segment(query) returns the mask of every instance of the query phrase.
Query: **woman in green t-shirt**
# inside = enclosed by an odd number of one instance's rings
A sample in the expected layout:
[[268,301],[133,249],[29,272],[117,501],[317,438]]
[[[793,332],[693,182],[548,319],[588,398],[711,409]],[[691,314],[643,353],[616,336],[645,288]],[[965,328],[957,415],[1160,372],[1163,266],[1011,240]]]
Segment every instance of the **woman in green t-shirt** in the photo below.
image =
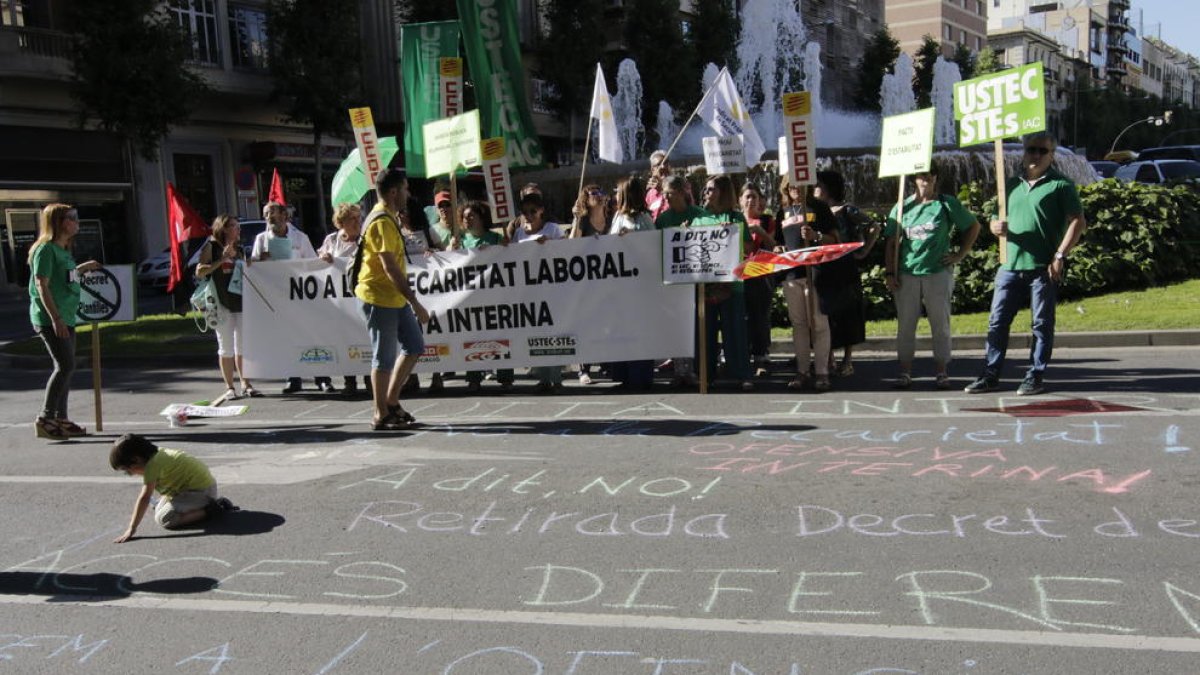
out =
[[75,328],[80,297],[79,275],[99,268],[101,263],[90,261],[76,265],[71,252],[72,243],[79,230],[78,212],[67,204],[49,204],[42,211],[38,237],[30,249],[28,261],[31,271],[29,286],[31,324],[43,341],[54,364],[54,369],[48,381],[42,410],[35,422],[35,431],[38,438],[65,440],[73,436],[86,435],[86,430],[68,419],[67,408],[70,380],[74,368],[75,346]]

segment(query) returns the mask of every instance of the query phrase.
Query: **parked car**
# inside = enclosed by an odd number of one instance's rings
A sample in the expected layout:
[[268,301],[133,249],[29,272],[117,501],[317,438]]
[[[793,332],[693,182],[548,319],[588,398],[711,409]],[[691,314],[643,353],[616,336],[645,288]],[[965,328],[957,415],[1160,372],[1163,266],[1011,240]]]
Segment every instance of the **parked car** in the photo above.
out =
[[1157,184],[1175,181],[1200,181],[1200,162],[1191,160],[1175,159],[1160,159],[1158,160],[1136,161],[1118,168],[1113,177],[1125,182],[1136,182]]
[[[170,274],[170,251],[168,246],[158,253],[138,263],[136,270],[137,279],[139,284],[165,288]],[[264,220],[247,220],[240,221],[242,246],[247,257],[249,257],[254,240],[257,235],[265,230],[266,224]],[[200,248],[198,247],[186,265],[190,268],[194,268],[199,258]]]
[[1114,161],[1098,160],[1088,162],[1101,178],[1112,178],[1121,165]]
[[1179,145],[1175,146],[1165,146],[1149,148],[1142,150],[1138,155],[1138,160],[1179,159],[1193,160],[1200,161],[1200,145]]

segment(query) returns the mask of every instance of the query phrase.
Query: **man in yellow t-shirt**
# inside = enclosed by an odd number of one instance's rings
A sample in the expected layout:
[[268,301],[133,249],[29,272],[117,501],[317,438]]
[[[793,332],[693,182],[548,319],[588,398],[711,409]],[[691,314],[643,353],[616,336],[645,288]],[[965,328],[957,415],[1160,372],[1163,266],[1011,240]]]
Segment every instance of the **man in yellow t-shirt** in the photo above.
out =
[[[373,430],[394,431],[411,427],[416,420],[400,406],[399,391],[423,353],[424,343],[421,325],[428,322],[428,314],[417,298],[407,279],[404,244],[398,224],[408,200],[408,187],[405,173],[398,169],[388,169],[378,174],[375,185],[378,202],[368,216],[362,243],[362,259],[355,294],[363,303],[362,308],[372,345],[372,393],[375,411],[371,424]],[[401,352],[397,358],[397,343]]]

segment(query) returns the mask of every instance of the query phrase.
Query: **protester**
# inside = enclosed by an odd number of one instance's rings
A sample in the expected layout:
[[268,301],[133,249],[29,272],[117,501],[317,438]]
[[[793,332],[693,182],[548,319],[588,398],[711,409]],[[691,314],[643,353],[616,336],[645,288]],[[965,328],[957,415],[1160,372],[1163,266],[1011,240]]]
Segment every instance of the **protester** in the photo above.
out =
[[[542,244],[550,240],[563,239],[563,234],[557,223],[547,220],[545,216],[545,207],[540,192],[529,192],[522,197],[519,204],[522,216],[522,224],[516,228],[512,241],[516,243],[535,242]],[[562,388],[562,368],[558,366],[537,366],[530,369],[530,374],[537,379],[536,392],[545,394]]]
[[[705,284],[707,309],[705,327],[709,347],[707,365],[712,377],[716,378],[718,333],[725,360],[725,376],[740,382],[742,391],[752,391],[754,386],[750,379],[750,364],[746,334],[746,315],[743,281]],[[737,231],[737,240],[744,251],[750,242],[750,231],[741,212],[737,210],[736,195],[732,181],[727,175],[708,178],[703,193],[703,205],[707,214],[692,221],[693,227],[733,225]]]
[[[645,204],[645,186],[642,180],[635,174],[626,177],[619,181],[615,193],[615,212],[609,232],[620,236],[637,231],[649,231],[654,229],[653,221]],[[654,360],[635,360],[610,363],[610,373],[620,387],[639,390],[646,390],[652,387],[654,372]],[[656,247],[659,240],[655,240]]]
[[207,466],[200,460],[182,451],[159,447],[140,435],[126,433],[115,442],[110,452],[110,465],[115,470],[143,477],[143,485],[134,506],[129,525],[114,543],[123,543],[132,539],[149,506],[152,494],[157,491],[161,496],[155,508],[154,516],[159,525],[167,529],[176,529],[214,518],[227,511],[237,510],[230,500],[219,496],[217,484]]
[[[904,202],[902,223],[897,222],[897,206],[889,214],[885,231],[885,276],[887,287],[894,295],[897,312],[897,344],[899,372],[893,386],[905,390],[911,386],[916,330],[923,305],[931,328],[935,366],[935,387],[940,390],[950,389],[951,385],[947,369],[951,356],[950,316],[954,283],[954,268],[970,251],[981,227],[978,221],[954,196],[937,193],[938,164],[931,162],[930,171],[914,174],[916,194]],[[955,233],[959,240],[957,250],[950,252]],[[899,270],[894,267],[896,259],[899,246]]]
[[[611,219],[608,214],[609,200],[607,193],[597,184],[589,184],[582,188],[572,209],[573,220],[570,238],[574,239],[586,236],[598,236],[610,233]],[[580,364],[578,368],[578,380],[581,385],[593,385],[591,374],[592,364]]]
[[1010,177],[1006,184],[1008,220],[991,220],[990,231],[997,236],[1007,236],[1007,261],[997,270],[988,331],[985,366],[981,376],[965,388],[966,393],[984,393],[998,389],[1006,354],[1011,323],[1017,311],[1029,301],[1032,314],[1033,347],[1031,351],[1032,365],[1017,390],[1017,395],[1036,395],[1045,392],[1044,375],[1052,355],[1055,328],[1057,293],[1065,273],[1069,254],[1086,229],[1086,222],[1076,185],[1052,167],[1057,142],[1050,133],[1040,132],[1024,138],[1023,175]]
[[[398,214],[406,255],[419,254],[429,256],[446,248],[441,239],[435,235],[433,226],[425,220],[418,202],[410,197],[405,200],[405,206]],[[418,374],[410,373],[403,386],[403,392],[407,395],[415,394],[421,388]],[[430,377],[429,392],[441,392],[445,386],[442,372],[433,372]]]
[[[352,260],[357,252],[362,223],[362,211],[358,204],[341,203],[336,206],[333,218],[335,230],[326,237],[317,251],[318,256],[326,262],[332,262],[334,258],[342,258]],[[356,376],[343,376],[344,385],[343,390],[346,395],[353,396],[359,391]],[[364,376],[364,389],[369,392],[371,388],[369,376]]]
[[[839,241],[843,243],[863,241],[863,246],[850,254],[826,265],[830,275],[837,278],[837,285],[845,289],[842,293],[844,300],[829,316],[831,341],[830,374],[846,377],[854,373],[852,357],[854,346],[865,342],[866,314],[859,263],[866,258],[874,246],[880,230],[855,206],[846,202],[845,181],[841,174],[833,171],[817,172],[817,182],[814,197],[829,206],[837,221]],[[834,368],[834,351],[840,348],[844,351],[841,363]]]
[[[237,219],[227,214],[221,214],[213,222],[211,235],[201,252],[195,271],[195,278],[200,279],[210,278],[218,301],[216,309],[218,317],[214,324],[214,331],[217,337],[219,367],[226,389],[220,400],[227,401],[237,400],[243,396],[254,397],[262,396],[244,375],[243,363],[242,296],[239,288],[230,289],[231,280],[242,275],[237,266],[244,264],[244,252],[241,241],[240,224]],[[240,393],[234,386],[235,372],[240,382]]]
[[[265,230],[256,236],[252,246],[251,261],[302,259],[315,258],[316,254],[307,235],[293,225],[288,221],[286,208],[280,203],[272,201],[263,206],[263,216],[267,223]],[[281,391],[285,396],[302,390],[301,378],[297,377],[289,377],[286,384]],[[329,377],[317,377],[314,381],[318,389],[324,391],[334,391]]]
[[[672,174],[671,166],[666,152],[662,150],[655,150],[650,157],[650,169],[644,201],[651,216],[655,219],[670,208],[669,202],[666,197],[666,182]],[[695,201],[693,196],[691,184],[685,180],[683,187],[685,200],[690,205],[694,205]]]
[[522,186],[519,191],[517,199],[518,207],[518,214],[506,224],[504,228],[504,236],[506,241],[511,242],[515,241],[516,231],[526,224],[525,218],[520,212],[520,201],[530,194],[534,194],[539,197],[543,197],[542,191],[538,183],[530,182]]
[[437,214],[437,220],[430,225],[430,239],[437,244],[434,248],[440,250],[447,250],[458,247],[458,237],[452,218],[454,206],[449,191],[440,191],[435,195],[434,202]]
[[[707,212],[702,208],[691,203],[688,198],[688,182],[682,176],[670,175],[663,183],[663,195],[669,207],[655,218],[655,228],[659,230],[689,225],[698,219],[706,216]],[[674,376],[671,386],[680,387],[693,387],[697,385],[694,357],[674,357],[672,363]]]
[[[789,270],[784,274],[783,291],[793,332],[793,345],[797,368],[795,378],[789,382],[788,388],[798,392],[810,388],[820,393],[832,389],[829,374],[830,336],[828,318],[828,310],[833,288],[819,277],[823,271],[810,264]],[[791,250],[837,243],[836,221],[828,206],[805,193],[803,186],[789,184],[788,178],[784,178],[780,185],[781,214],[781,234],[785,245],[778,250]]]
[[35,421],[35,433],[38,438],[61,440],[88,434],[84,428],[70,420],[68,414],[68,397],[75,360],[75,329],[81,290],[79,275],[100,268],[100,263],[93,261],[76,264],[70,251],[79,229],[78,211],[66,204],[55,203],[45,206],[41,214],[38,237],[29,249],[30,282],[28,286],[31,325],[45,345],[54,367],[47,383],[42,409]]
[[[744,286],[750,355],[757,376],[766,376],[769,371],[769,350],[771,339],[771,310],[774,288],[772,277],[765,275],[744,281]],[[771,215],[764,212],[765,204],[764,196],[758,186],[748,182],[742,189],[740,200],[741,210],[750,230],[750,243],[744,253],[747,257],[762,250],[772,251],[776,246],[775,224]]]
[[[368,216],[362,243],[362,262],[354,292],[361,301],[373,352],[371,377],[374,412],[371,424],[373,430],[391,431],[411,428],[416,420],[400,405],[400,389],[423,352],[424,340],[421,327],[430,318],[407,280],[405,241],[400,232],[400,210],[407,204],[408,190],[407,178],[403,171],[392,168],[378,173],[375,186],[378,201]],[[397,358],[397,344],[401,352]]]
[[[507,243],[500,234],[492,230],[491,212],[487,205],[478,201],[470,201],[459,208],[459,219],[465,229],[461,242],[462,249],[474,250]],[[485,371],[467,371],[466,376],[468,393],[479,393]],[[504,392],[510,390],[514,381],[514,371],[510,368],[496,370],[496,378]]]

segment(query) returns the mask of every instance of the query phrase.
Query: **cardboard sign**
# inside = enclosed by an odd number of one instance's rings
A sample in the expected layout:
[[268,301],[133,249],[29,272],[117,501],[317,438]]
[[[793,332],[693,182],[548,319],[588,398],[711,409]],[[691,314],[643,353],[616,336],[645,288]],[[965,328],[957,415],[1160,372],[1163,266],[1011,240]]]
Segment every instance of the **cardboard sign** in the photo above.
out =
[[1042,62],[1030,64],[954,84],[954,115],[960,126],[959,145],[966,146],[1046,130],[1044,77]]
[[786,175],[790,186],[812,185],[816,183],[816,147],[814,134],[810,92],[784,93],[782,100],[782,107],[788,142],[787,153],[788,159]]
[[882,141],[879,166],[879,177],[900,176],[926,172],[930,169],[934,140],[935,108],[929,108],[904,114],[887,117],[883,119]]
[[741,263],[741,251],[740,228],[736,223],[726,225],[680,227],[662,229],[663,284],[689,284],[713,282],[730,282],[735,280],[734,269]]
[[101,268],[83,275],[80,281],[81,293],[77,316],[83,322],[132,321],[136,318],[136,288],[133,265],[114,265]]
[[427,123],[422,127],[426,153],[426,169],[428,175],[443,175],[452,173],[461,167],[472,167],[481,165],[481,144],[478,109],[463,114]]
[[703,148],[707,173],[710,176],[732,174],[744,172],[747,166],[743,136],[739,134],[737,135],[703,138]]
[[484,178],[493,222],[498,224],[516,217],[516,205],[513,200],[512,184],[505,147],[505,142],[502,136],[483,140],[481,150]]
[[378,141],[370,107],[349,109],[354,137],[360,154],[362,168],[369,186],[374,186],[377,175],[384,167],[378,146]]
[[457,115],[462,112],[463,104],[462,94],[463,88],[463,74],[462,59],[455,57],[446,57],[439,59],[439,68],[440,82],[439,86],[440,104],[440,117],[444,118]]

